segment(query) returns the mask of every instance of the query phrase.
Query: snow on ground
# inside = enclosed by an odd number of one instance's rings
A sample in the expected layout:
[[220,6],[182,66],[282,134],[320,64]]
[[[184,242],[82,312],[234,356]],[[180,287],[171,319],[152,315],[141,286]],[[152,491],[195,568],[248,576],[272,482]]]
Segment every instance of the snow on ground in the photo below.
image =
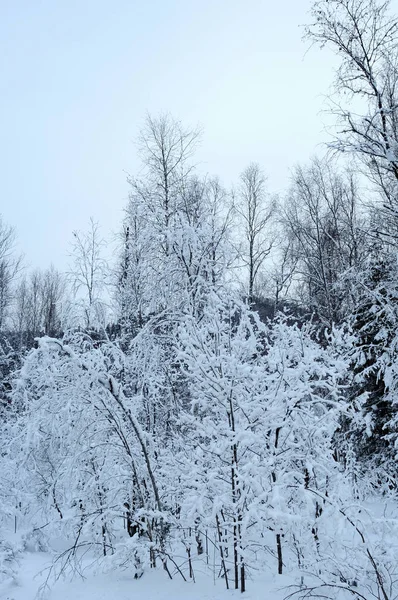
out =
[[[183,581],[178,575],[171,581],[162,570],[149,570],[137,581],[127,571],[96,574],[92,573],[83,578],[79,577],[60,579],[40,597],[40,590],[47,573],[42,571],[51,563],[51,556],[45,553],[33,552],[26,553],[20,563],[18,582],[0,586],[0,600],[36,600],[41,597],[47,600],[222,600],[242,598],[241,593],[234,590],[226,591],[222,580],[214,581],[211,574],[198,574],[196,583]],[[248,590],[243,596],[245,600],[263,600],[268,597],[274,600],[282,600],[287,593],[285,586],[292,582],[286,578],[275,575],[270,575],[253,581],[248,581]]]

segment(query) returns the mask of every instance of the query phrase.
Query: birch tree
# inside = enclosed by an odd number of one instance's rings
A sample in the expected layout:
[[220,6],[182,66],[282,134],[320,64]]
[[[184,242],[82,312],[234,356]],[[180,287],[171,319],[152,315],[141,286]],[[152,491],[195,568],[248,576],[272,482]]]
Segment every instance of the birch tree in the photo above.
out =
[[257,163],[252,163],[241,173],[240,182],[236,196],[235,208],[237,212],[239,224],[242,228],[244,240],[240,254],[241,259],[247,271],[248,284],[247,291],[249,303],[253,302],[255,287],[259,273],[272,250],[276,237],[270,228],[272,218],[275,211],[275,203],[269,195],[266,189],[266,179]]
[[[99,224],[91,217],[88,232],[73,231],[74,238],[71,255],[72,261],[71,269],[69,273],[73,288],[76,300],[82,307],[84,321],[84,325],[88,330],[91,327],[104,324],[105,291],[107,272],[107,263],[104,256],[105,242],[100,233]],[[82,296],[81,300],[78,296]]]

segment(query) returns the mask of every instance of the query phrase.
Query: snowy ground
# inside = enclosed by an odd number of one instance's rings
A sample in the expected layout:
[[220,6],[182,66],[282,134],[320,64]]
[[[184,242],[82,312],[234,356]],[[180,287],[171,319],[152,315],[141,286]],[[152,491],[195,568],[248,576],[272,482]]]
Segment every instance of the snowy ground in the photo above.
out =
[[[223,600],[243,597],[238,591],[226,591],[221,580],[214,581],[210,574],[197,574],[197,583],[185,582],[176,576],[174,580],[169,580],[166,574],[161,570],[147,571],[141,579],[135,580],[127,571],[102,574],[87,574],[86,579],[78,578],[59,580],[54,584],[44,594],[40,595],[40,589],[46,578],[46,571],[42,571],[50,564],[50,556],[45,553],[38,552],[26,553],[20,564],[18,583],[7,584],[0,587],[0,600],[35,600],[42,597],[48,600],[206,600]],[[244,595],[245,600],[262,600],[266,599],[281,600],[287,595],[286,587],[290,582],[287,578],[269,575],[248,583],[248,590]]]

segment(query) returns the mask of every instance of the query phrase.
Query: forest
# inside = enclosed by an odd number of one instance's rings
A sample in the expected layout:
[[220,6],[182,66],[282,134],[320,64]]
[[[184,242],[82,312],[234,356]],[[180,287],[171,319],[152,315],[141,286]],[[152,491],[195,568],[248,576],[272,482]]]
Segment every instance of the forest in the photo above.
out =
[[[328,105],[334,124],[321,153],[293,167],[283,195],[268,191],[266,168],[254,161],[245,167],[230,190],[215,176],[200,174],[194,157],[203,132],[166,113],[146,116],[136,142],[141,169],[128,177],[129,195],[114,252],[95,218],[72,235],[69,271],[28,269],[15,249],[16,229],[0,220],[0,369],[1,453],[0,484],[0,596],[16,600],[27,554],[44,553],[48,561],[38,594],[52,599],[52,586],[63,577],[72,582],[93,568],[97,574],[121,572],[130,578],[129,593],[157,573],[163,587],[181,581],[184,598],[192,598],[206,578],[218,585],[208,598],[234,597],[241,592],[250,598],[342,598],[392,600],[398,597],[398,19],[389,3],[377,0],[314,0],[303,43],[336,54],[338,61]],[[274,597],[257,584],[266,574],[280,591]]]

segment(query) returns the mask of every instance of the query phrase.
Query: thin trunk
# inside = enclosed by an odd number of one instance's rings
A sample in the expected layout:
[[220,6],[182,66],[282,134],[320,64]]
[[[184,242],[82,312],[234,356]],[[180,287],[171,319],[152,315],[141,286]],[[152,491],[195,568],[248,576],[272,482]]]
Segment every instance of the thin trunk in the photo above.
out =
[[[221,562],[222,568],[224,572],[225,581],[226,585],[226,588],[229,589],[229,584],[226,566],[224,552],[223,542],[221,528],[219,518],[217,514],[216,516],[216,523],[219,541],[219,545]],[[206,535],[206,547],[207,545],[207,533]],[[207,556],[208,554],[208,546],[207,548]]]
[[281,535],[279,532],[276,536],[277,553],[278,561],[278,574],[282,574],[283,570],[282,546],[281,541]]

